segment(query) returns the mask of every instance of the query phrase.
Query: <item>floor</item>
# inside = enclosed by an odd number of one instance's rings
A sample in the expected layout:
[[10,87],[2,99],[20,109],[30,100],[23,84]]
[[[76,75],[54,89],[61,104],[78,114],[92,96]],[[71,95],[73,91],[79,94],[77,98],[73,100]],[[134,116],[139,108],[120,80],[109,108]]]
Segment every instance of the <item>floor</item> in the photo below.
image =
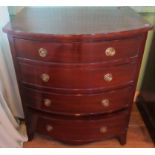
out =
[[132,110],[132,113],[129,126],[127,138],[127,143],[124,145],[123,146],[119,144],[119,142],[115,139],[105,140],[100,142],[96,142],[84,145],[66,145],[61,143],[57,141],[55,141],[50,138],[44,137],[39,135],[35,135],[34,139],[32,141],[24,143],[24,148],[124,148],[150,148],[154,147],[154,146],[149,135],[145,126],[137,109],[135,103]]

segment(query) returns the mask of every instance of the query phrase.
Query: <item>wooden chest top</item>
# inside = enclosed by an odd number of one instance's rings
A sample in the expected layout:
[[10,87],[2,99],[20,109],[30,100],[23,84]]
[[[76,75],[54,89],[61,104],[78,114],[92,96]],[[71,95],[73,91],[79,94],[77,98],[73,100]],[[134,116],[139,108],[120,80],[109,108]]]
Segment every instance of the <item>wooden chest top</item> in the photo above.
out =
[[74,39],[89,38],[87,37],[94,38],[107,37],[107,34],[111,34],[108,37],[121,35],[122,32],[127,34],[132,31],[134,33],[145,31],[150,29],[150,24],[143,19],[136,13],[128,7],[26,7],[19,13],[17,15],[13,21],[9,23],[4,29],[5,32],[17,35],[22,35],[30,37],[37,35],[41,35],[47,37],[52,36],[57,38],[64,37],[68,39],[74,37]]

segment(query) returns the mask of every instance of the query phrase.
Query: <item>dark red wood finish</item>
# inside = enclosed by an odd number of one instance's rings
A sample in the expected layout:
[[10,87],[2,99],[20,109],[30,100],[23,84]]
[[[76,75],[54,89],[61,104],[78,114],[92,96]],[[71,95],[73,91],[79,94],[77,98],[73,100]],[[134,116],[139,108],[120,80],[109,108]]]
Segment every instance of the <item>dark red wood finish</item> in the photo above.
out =
[[[41,115],[37,118],[36,129],[38,132],[47,135],[49,135],[54,138],[65,142],[72,143],[80,143],[80,144],[88,142],[92,142],[96,140],[100,140],[106,138],[119,136],[121,133],[125,133],[127,130],[127,125],[128,111],[124,111],[122,112],[116,114],[118,115],[103,116],[96,119],[97,118],[87,119],[74,119],[74,120],[67,118],[69,119],[59,119],[54,117],[47,117],[43,115]],[[52,126],[52,130],[48,131],[47,130],[48,126]]]
[[[99,89],[104,88],[108,89],[112,86],[117,86],[121,84],[124,85],[133,82],[133,78],[135,74],[137,65],[136,62],[132,62],[122,65],[109,66],[103,67],[105,66],[101,65],[97,67],[94,65],[79,65],[81,66],[67,65],[67,66],[47,64],[39,64],[31,63],[19,62],[20,70],[20,81],[24,83],[33,85],[34,86],[38,86],[49,87],[55,89],[71,89],[72,91],[75,89],[93,89]],[[46,83],[42,79],[42,74],[48,74],[50,78]],[[112,81],[107,81],[104,79],[105,75],[110,74],[108,73],[112,74]]]
[[[26,8],[18,14],[16,18],[3,29],[8,35],[16,73],[23,105],[26,120],[27,132],[30,141],[35,132],[50,136],[61,141],[76,144],[80,144],[113,137],[118,138],[121,144],[125,144],[127,131],[135,89],[145,44],[147,32],[152,27],[132,10],[126,7],[83,7],[53,7],[49,8]],[[116,52],[114,56],[107,56],[104,51],[110,47],[114,48]],[[46,57],[40,57],[38,51],[41,48],[45,48],[48,52]],[[40,75],[44,73],[48,74],[50,78],[48,82],[43,82]],[[104,75],[111,72],[113,79],[109,82],[105,81]],[[109,99],[109,106],[105,107],[101,103],[104,98]],[[52,101],[50,107],[44,106],[44,99],[49,99]],[[47,125],[51,126],[47,129]]]
[[20,13],[17,14],[14,20],[7,24],[3,30],[7,33],[11,35],[15,35],[17,38],[21,38],[35,40],[44,40],[61,41],[59,42],[66,41],[82,41],[86,41],[111,40],[130,37],[145,33],[151,28],[151,25],[137,14],[137,13],[128,7],[39,7],[41,8],[33,7],[28,7],[23,9]]
[[[133,58],[138,56],[139,49],[142,37],[133,37],[135,38],[123,39],[121,40],[92,42],[71,42],[67,43],[55,42],[50,42],[34,41],[22,39],[15,39],[15,46],[17,53],[17,57],[21,57],[22,58],[38,60],[48,62],[59,62],[76,63],[81,62],[79,63],[86,62],[92,63],[99,62],[120,61],[124,61],[124,59]],[[105,52],[108,47],[112,47],[116,50],[116,54],[113,56],[107,56]],[[40,48],[42,48],[46,49],[48,53],[46,57],[40,57],[40,56],[38,52]]]
[[[34,108],[42,111],[59,114],[68,115],[76,115],[74,116],[84,115],[108,113],[110,113],[114,111],[120,110],[129,106],[130,106],[131,95],[132,87],[126,87],[124,88],[118,89],[110,91],[106,91],[102,93],[92,94],[60,94],[48,92],[40,91],[34,90],[36,89],[24,88],[22,90],[23,92],[24,102],[26,106]],[[45,100],[47,99],[51,100],[51,104],[48,106],[45,105]],[[106,99],[109,100],[109,105],[105,105],[101,102]]]

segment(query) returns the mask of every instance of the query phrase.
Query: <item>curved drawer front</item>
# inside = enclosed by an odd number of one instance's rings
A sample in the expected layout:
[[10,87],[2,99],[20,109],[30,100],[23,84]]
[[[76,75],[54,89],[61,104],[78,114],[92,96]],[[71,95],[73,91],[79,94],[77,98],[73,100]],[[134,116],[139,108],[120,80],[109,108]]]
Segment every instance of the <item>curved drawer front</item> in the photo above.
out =
[[97,94],[78,94],[74,95],[68,94],[67,95],[61,94],[57,94],[32,90],[34,89],[24,88],[22,89],[24,102],[27,106],[32,107],[36,109],[59,114],[78,115],[85,115],[103,113],[112,112],[129,106],[132,99],[131,96],[132,91],[132,87],[129,87],[125,88],[119,89],[112,91],[108,91],[103,93]]
[[82,66],[61,66],[40,64],[32,64],[24,63],[20,62],[20,79],[22,82],[36,86],[40,86],[49,88],[54,89],[69,89],[73,90],[74,89],[78,90],[83,89],[97,89],[108,88],[126,84],[133,81],[134,79],[135,72],[137,67],[136,63],[132,63],[120,65],[113,67],[102,67],[104,66],[97,67],[92,65]]
[[139,37],[135,37],[137,38],[132,38],[120,40],[105,41],[95,42],[70,42],[72,43],[46,42],[36,41],[20,39],[15,39],[15,46],[17,53],[17,57],[20,57],[29,59],[53,62],[90,62],[113,61],[117,61],[135,57],[138,55],[139,49],[141,42],[141,38]]
[[81,120],[75,119],[59,119],[59,118],[39,116],[38,121],[36,128],[37,132],[47,135],[52,136],[52,137],[66,142],[79,141],[87,142],[89,141],[98,140],[109,137],[116,137],[121,133],[126,132],[127,128],[128,112],[124,111],[122,112],[113,114],[109,116],[103,116],[98,118],[92,117],[94,118],[80,119]]

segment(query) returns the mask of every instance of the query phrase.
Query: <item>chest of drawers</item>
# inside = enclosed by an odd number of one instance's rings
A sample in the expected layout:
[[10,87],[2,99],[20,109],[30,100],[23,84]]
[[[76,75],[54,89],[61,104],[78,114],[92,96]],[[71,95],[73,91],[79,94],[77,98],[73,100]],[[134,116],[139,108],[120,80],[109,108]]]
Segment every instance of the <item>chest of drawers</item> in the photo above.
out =
[[143,53],[146,39],[147,33],[151,26],[132,10],[127,7],[59,7],[31,8],[24,8],[21,12],[17,14],[16,18],[5,26],[4,29],[8,36],[15,68],[24,111],[29,141],[33,138],[34,133],[38,133],[51,136],[53,138],[67,143],[76,144],[80,144],[114,137],[118,139],[121,144],[125,144],[127,131],[131,110],[135,89]]

